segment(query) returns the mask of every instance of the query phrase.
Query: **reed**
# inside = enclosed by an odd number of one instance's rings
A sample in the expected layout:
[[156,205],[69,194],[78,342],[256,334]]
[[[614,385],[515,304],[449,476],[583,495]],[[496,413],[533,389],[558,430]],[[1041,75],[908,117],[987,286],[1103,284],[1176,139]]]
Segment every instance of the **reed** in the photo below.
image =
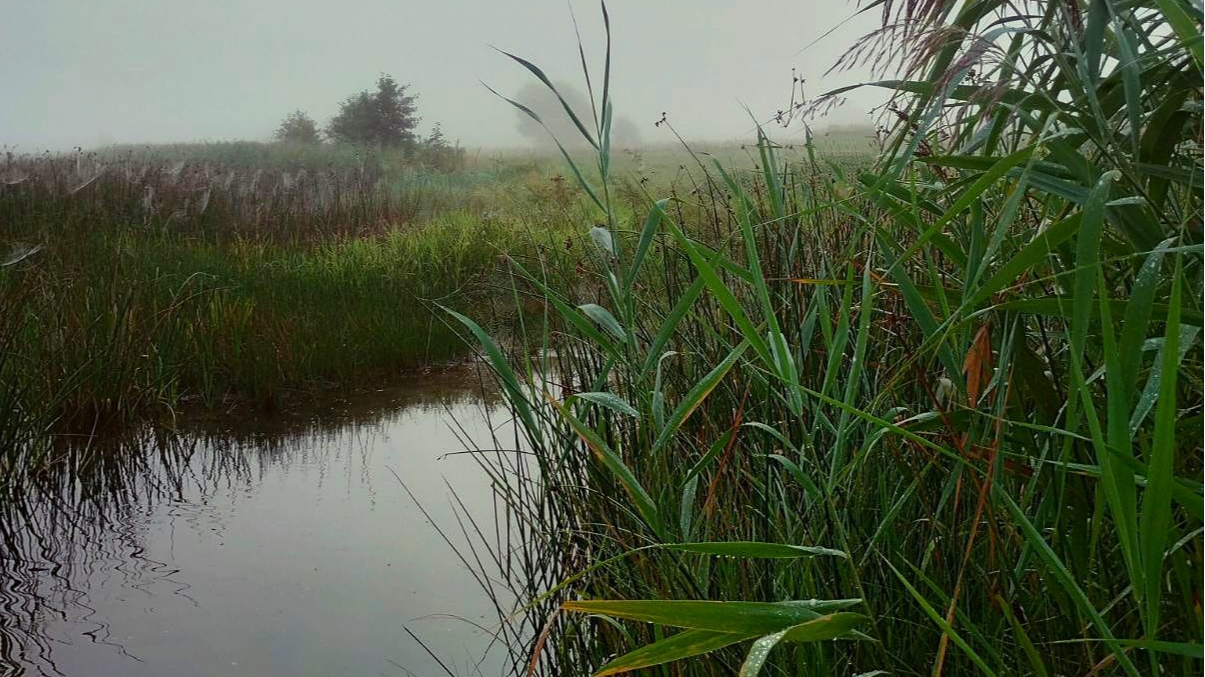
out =
[[[894,92],[897,120],[876,166],[860,172],[817,158],[785,163],[766,132],[758,132],[756,171],[745,171],[696,153],[694,189],[645,203],[643,220],[621,210],[609,144],[609,44],[603,69],[585,74],[598,108],[577,127],[596,152],[590,164],[566,152],[564,160],[598,212],[591,273],[565,284],[531,262],[512,261],[514,294],[542,296],[549,321],[527,325],[526,342],[510,352],[465,314],[451,313],[483,348],[521,427],[523,454],[482,457],[527,545],[511,581],[523,595],[510,632],[523,643],[515,673],[605,675],[648,667],[648,674],[967,674],[1197,674],[1202,661],[1201,232],[1201,41],[1199,9],[1187,1],[1036,3],[1025,13],[999,1],[884,3],[884,26],[848,58],[904,59],[903,78],[865,84]],[[547,85],[537,65],[511,57]]]
[[[306,150],[306,162],[329,161],[328,170],[287,164],[274,157],[248,157],[261,165],[221,164],[214,148],[174,147],[139,151],[8,158],[0,162],[0,309],[0,400],[5,406],[0,418],[0,482],[15,492],[53,459],[56,435],[91,434],[149,419],[168,423],[181,406],[225,407],[237,402],[273,408],[320,388],[372,384],[408,369],[461,358],[466,350],[434,304],[479,312],[503,328],[512,309],[496,302],[500,254],[563,250],[564,229],[579,202],[572,193],[552,194],[547,169],[533,162],[486,162],[449,174],[411,166],[351,165],[341,149]],[[248,151],[238,144],[216,149],[226,156]]]

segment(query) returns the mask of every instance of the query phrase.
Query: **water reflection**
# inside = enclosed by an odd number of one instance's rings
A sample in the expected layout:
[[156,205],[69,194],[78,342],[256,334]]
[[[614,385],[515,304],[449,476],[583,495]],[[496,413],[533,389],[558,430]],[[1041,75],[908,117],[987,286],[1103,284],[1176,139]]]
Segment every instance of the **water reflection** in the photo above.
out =
[[[379,391],[294,408],[289,414],[271,416],[233,412],[180,423],[177,434],[147,429],[104,443],[63,442],[56,472],[46,474],[0,517],[0,675],[444,675],[442,664],[458,674],[501,674],[507,650],[484,631],[498,629],[495,603],[507,606],[505,561],[508,521],[474,455],[448,453],[471,448],[498,449],[508,416],[474,367],[433,374]],[[454,551],[427,519],[441,526]]]

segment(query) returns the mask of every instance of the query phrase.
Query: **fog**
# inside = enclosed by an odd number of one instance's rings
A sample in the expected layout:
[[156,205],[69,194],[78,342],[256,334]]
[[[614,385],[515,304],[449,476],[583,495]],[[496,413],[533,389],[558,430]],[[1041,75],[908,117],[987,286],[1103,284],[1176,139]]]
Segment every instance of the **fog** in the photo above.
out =
[[[334,3],[294,0],[46,0],[2,0],[0,12],[0,145],[26,152],[126,143],[269,138],[280,119],[299,108],[324,126],[347,95],[373,87],[379,73],[388,72],[419,96],[420,133],[440,121],[445,134],[470,148],[522,146],[515,111],[481,85],[482,81],[509,95],[531,79],[531,74],[490,47],[509,50],[542,65],[552,79],[582,82],[569,8],[564,0],[440,0],[354,0]],[[788,105],[793,67],[806,79],[808,96],[866,77],[857,71],[823,75],[852,41],[874,27],[877,12],[859,15],[810,48],[805,47],[855,13],[857,5],[839,0],[659,0],[610,0],[615,112],[635,122],[645,142],[669,142],[669,132],[652,126],[664,111],[679,132],[691,139],[747,138],[753,125],[745,106],[764,120]],[[602,24],[597,3],[579,0],[572,3],[593,66],[602,63]],[[869,91],[850,93],[848,103],[820,123],[863,124],[882,95]],[[795,136],[795,126],[778,135]]]

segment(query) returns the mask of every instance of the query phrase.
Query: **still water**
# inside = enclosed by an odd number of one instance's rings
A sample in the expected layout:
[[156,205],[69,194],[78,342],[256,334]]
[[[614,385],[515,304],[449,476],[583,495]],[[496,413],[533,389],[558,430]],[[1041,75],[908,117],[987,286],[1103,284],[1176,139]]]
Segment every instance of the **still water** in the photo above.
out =
[[[307,406],[287,414],[265,415],[238,409],[179,425],[177,435],[147,430],[79,455],[89,461],[50,479],[37,498],[4,518],[0,597],[0,675],[131,676],[308,675],[496,675],[502,671],[507,650],[490,636],[499,628],[494,603],[511,604],[489,552],[505,541],[488,476],[465,448],[493,448],[509,428],[507,413],[483,387],[477,369],[466,367],[428,375],[380,391]],[[452,545],[474,566],[463,564]]]

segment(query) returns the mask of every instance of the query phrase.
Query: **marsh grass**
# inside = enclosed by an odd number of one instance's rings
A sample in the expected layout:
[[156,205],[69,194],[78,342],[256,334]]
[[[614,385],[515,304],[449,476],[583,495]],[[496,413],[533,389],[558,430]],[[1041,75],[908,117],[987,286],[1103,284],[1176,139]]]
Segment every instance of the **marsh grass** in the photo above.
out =
[[497,301],[500,255],[558,251],[571,272],[570,252],[564,249],[566,225],[581,218],[578,192],[560,189],[543,166],[532,162],[484,163],[453,173],[426,172],[409,165],[380,168],[353,165],[335,148],[305,161],[325,160],[329,169],[317,171],[251,156],[265,166],[228,164],[192,146],[128,153],[8,158],[0,164],[0,249],[5,257],[0,268],[0,397],[6,405],[0,423],[4,444],[0,475],[11,489],[50,458],[55,435],[101,433],[149,418],[169,423],[181,407],[279,406],[316,389],[364,385],[413,368],[463,357],[466,348],[435,308],[436,304],[479,312],[503,329],[514,309]]
[[[515,293],[543,295],[550,321],[527,325],[527,345],[509,354],[469,317],[453,314],[482,346],[513,408],[528,453],[486,462],[533,552],[516,569],[515,584],[526,597],[513,622],[531,630],[514,669],[519,674],[612,674],[648,666],[650,674],[817,674],[1198,674],[1202,661],[1201,231],[1200,11],[1189,2],[1121,3],[1105,0],[1071,12],[1064,3],[1042,3],[1024,15],[994,1],[884,4],[884,39],[917,79],[867,83],[897,93],[898,123],[873,171],[850,171],[810,155],[805,163],[781,161],[776,144],[759,131],[757,170],[740,170],[700,154],[690,192],[645,201],[644,220],[620,212],[610,175],[608,53],[594,120],[578,125],[597,152],[593,167],[566,152],[564,158],[603,216],[589,234],[597,251],[591,279],[563,286],[529,263],[513,263]],[[783,614],[783,600],[806,600],[832,631],[809,633],[809,617]],[[894,29],[914,11],[926,21],[906,32]],[[774,548],[808,546],[792,556]],[[540,80],[539,67],[515,58]]]

